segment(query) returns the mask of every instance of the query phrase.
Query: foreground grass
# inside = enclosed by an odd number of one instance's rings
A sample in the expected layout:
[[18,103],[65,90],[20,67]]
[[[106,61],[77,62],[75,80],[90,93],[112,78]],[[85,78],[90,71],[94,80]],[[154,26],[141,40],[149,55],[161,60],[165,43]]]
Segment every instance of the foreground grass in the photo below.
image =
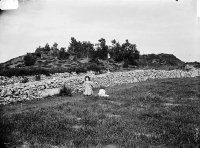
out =
[[[199,96],[200,80],[197,78],[189,78],[185,79],[177,79],[155,80],[147,82],[138,83],[118,86],[110,88],[107,88],[107,92],[111,97],[107,98],[97,97],[96,96],[78,99],[74,96],[76,98],[73,102],[73,96],[70,101],[64,101],[55,105],[56,99],[60,100],[65,98],[53,98],[54,100],[52,105],[42,105],[29,111],[16,112],[15,108],[12,110],[8,110],[9,106],[5,106],[1,118],[1,134],[3,135],[4,141],[6,141],[12,145],[22,145],[24,141],[28,147],[39,147],[37,148],[57,146],[62,147],[104,147],[110,145],[113,147],[125,147],[129,148],[134,147],[198,147],[200,136],[199,132],[200,128],[200,101]],[[33,107],[36,102],[29,103],[29,108]],[[12,106],[17,106],[17,104]]]

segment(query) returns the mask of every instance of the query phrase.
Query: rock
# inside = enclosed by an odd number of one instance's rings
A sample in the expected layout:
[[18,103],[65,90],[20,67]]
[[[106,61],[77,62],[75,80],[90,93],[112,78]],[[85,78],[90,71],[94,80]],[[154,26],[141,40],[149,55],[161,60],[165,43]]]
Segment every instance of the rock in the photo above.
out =
[[59,94],[60,90],[60,88],[56,88],[52,89],[46,89],[42,92],[40,92],[42,97],[52,96],[55,95]]

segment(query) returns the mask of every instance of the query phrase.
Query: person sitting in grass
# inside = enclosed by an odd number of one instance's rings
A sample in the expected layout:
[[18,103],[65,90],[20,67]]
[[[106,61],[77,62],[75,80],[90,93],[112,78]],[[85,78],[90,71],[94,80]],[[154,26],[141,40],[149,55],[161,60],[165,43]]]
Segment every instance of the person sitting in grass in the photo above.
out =
[[100,86],[100,89],[98,95],[102,97],[109,97],[109,95],[107,95],[105,91],[105,87],[104,86]]
[[93,95],[93,91],[92,88],[93,84],[90,80],[90,77],[89,76],[85,76],[85,83],[84,81],[83,85],[85,89],[84,94],[83,92],[84,96],[88,96]]

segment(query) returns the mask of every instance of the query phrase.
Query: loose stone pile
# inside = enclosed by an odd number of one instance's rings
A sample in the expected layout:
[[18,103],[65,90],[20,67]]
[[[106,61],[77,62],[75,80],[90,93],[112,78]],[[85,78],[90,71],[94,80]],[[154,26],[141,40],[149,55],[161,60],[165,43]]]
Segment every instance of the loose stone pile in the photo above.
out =
[[3,85],[7,85],[17,83],[19,83],[21,79],[20,77],[16,77],[14,76],[10,78],[4,76],[0,76],[0,86]]
[[174,70],[170,71],[160,70],[137,70],[125,72],[105,73],[107,74],[96,75],[92,72],[85,74],[76,75],[75,73],[71,75],[67,75],[66,73],[60,74],[56,74],[47,79],[41,80],[42,81],[37,81],[25,83],[19,83],[11,84],[4,86],[0,86],[0,104],[4,104],[4,105],[9,103],[14,102],[26,100],[30,100],[43,98],[48,95],[47,91],[48,92],[54,91],[54,93],[49,93],[49,95],[55,94],[59,94],[59,89],[64,85],[72,89],[72,93],[82,92],[84,88],[83,89],[82,83],[84,80],[84,76],[88,74],[91,78],[91,80],[94,84],[94,88],[99,88],[101,84],[102,85],[108,87],[106,86],[111,86],[129,83],[133,83],[137,82],[146,81],[152,79],[178,78],[183,78],[200,76],[200,69],[194,69],[190,71]]

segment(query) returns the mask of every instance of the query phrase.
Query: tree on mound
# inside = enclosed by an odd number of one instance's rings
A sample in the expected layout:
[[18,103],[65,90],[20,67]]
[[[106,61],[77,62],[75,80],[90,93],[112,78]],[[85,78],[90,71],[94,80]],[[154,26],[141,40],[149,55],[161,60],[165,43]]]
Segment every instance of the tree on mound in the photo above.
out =
[[91,42],[84,41],[82,42],[78,41],[73,37],[71,37],[71,42],[68,44],[70,44],[68,48],[68,52],[71,54],[73,54],[77,56],[77,58],[84,58],[88,57],[87,58],[92,56],[93,54],[93,44],[89,43]]
[[70,54],[67,52],[66,52],[65,48],[62,47],[59,52],[58,55],[58,59],[61,60],[68,59]]
[[100,45],[97,49],[97,53],[95,53],[99,56],[97,57],[104,60],[107,58],[108,50],[108,46],[106,44],[106,40],[103,38],[102,38],[97,41],[101,42],[99,43]]
[[136,65],[137,67],[137,61],[139,58],[139,54],[140,54],[138,50],[137,49],[136,44],[132,44],[128,42],[130,41],[126,40],[126,43],[122,44],[122,48],[124,49],[123,52],[123,56],[124,60],[127,59],[129,61],[130,65]]
[[81,43],[83,44],[82,45],[81,52],[82,50],[81,54],[82,56],[88,58],[86,59],[91,58],[92,58],[92,57],[94,53],[94,48],[93,47],[94,45],[88,41],[89,42],[85,41]]
[[48,43],[45,43],[47,44],[43,47],[39,46],[40,47],[36,48],[35,52],[37,55],[42,54],[46,54],[50,52],[50,47]]
[[51,48],[50,50],[50,54],[53,56],[58,56],[59,53],[58,44],[55,42]]
[[121,45],[120,44],[118,41],[117,43],[115,39],[111,41],[113,46],[111,50],[111,55],[115,61],[119,62],[124,61],[126,64],[125,68],[126,66],[127,68],[127,63],[131,65],[138,65],[137,63],[137,59],[138,60],[140,56],[140,52],[137,49],[137,48],[136,44],[134,44],[130,43],[127,39],[126,42]]
[[123,50],[119,42],[118,41],[117,43],[115,39],[111,41],[113,47],[112,47],[110,52],[111,56],[112,58],[113,56],[113,58],[116,62],[120,62],[123,61],[123,57],[122,52]]

